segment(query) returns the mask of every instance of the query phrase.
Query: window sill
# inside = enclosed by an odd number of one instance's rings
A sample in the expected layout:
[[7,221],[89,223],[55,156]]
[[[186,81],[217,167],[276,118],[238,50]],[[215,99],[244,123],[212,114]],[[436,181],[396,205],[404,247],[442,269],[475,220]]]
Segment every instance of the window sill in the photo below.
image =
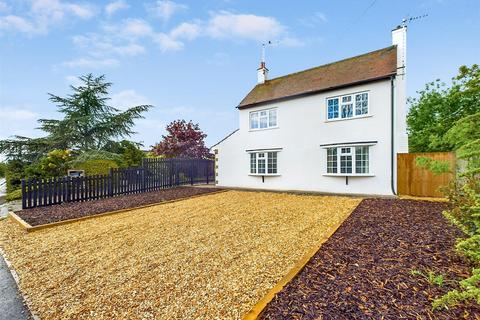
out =
[[349,173],[351,174],[343,173],[326,173],[321,175],[324,175],[322,176],[340,177],[347,177],[345,176],[352,177],[373,177],[376,175],[372,173],[364,174],[357,174]]
[[370,114],[366,114],[368,115],[356,116],[348,118],[344,118],[328,119],[323,122],[327,123],[341,121],[353,120],[358,119],[369,118],[374,116]]
[[281,174],[251,174],[251,173],[247,175],[252,176],[257,176],[261,177],[262,176],[266,177],[270,176],[273,177],[277,176],[281,176]]
[[276,126],[274,127],[265,128],[253,129],[249,129],[249,132],[263,131],[268,130],[278,129],[280,127]]

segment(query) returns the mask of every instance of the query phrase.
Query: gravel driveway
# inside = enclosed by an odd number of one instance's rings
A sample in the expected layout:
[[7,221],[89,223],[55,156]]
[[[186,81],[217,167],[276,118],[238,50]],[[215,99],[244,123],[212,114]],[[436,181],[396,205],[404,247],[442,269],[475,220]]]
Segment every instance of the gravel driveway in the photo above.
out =
[[5,251],[20,277],[20,288],[30,297],[33,313],[44,319],[74,318],[79,319],[170,319],[175,318],[220,319],[239,319],[272,287],[283,277],[302,256],[342,222],[358,204],[361,199],[342,197],[314,196],[261,192],[228,191],[147,208],[38,231],[27,234],[11,221],[0,221],[0,245]]

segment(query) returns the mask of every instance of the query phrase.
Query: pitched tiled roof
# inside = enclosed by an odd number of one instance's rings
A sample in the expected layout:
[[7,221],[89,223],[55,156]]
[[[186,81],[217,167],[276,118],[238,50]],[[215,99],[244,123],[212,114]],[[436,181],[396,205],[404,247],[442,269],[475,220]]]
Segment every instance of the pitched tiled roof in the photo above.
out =
[[299,72],[268,80],[263,84],[256,85],[239,104],[238,108],[247,108],[262,103],[274,100],[283,99],[300,95],[319,92],[354,84],[388,77],[396,73],[397,63],[396,51],[396,46],[391,46],[386,48],[343,60],[335,62]]

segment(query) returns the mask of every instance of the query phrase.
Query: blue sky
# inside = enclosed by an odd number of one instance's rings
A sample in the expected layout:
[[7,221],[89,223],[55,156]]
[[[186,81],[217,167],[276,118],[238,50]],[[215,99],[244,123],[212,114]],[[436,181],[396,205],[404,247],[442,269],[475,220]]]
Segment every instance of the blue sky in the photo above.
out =
[[13,135],[40,136],[42,131],[35,130],[37,117],[57,117],[55,106],[48,101],[47,92],[65,96],[69,91],[68,85],[76,83],[75,77],[88,73],[103,74],[114,84],[111,90],[112,105],[122,107],[148,102],[156,107],[136,127],[138,134],[132,138],[149,146],[160,140],[166,124],[177,118],[196,121],[208,135],[206,145],[211,145],[239,126],[236,105],[256,83],[256,69],[259,63],[261,43],[268,39],[279,43],[267,49],[267,64],[271,78],[385,47],[391,44],[391,29],[401,22],[403,17],[428,14],[427,18],[411,23],[408,32],[408,92],[411,97],[427,82],[439,78],[448,82],[462,64],[480,63],[480,0],[422,0],[400,1],[381,0],[333,1],[255,1],[251,0],[163,1],[116,0],[112,1],[0,0],[0,139]]

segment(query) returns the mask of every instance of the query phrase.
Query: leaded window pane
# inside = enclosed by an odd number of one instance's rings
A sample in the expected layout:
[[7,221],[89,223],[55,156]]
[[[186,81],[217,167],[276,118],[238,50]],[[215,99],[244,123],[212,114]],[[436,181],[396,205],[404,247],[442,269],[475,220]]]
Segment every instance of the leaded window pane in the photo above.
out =
[[327,114],[328,119],[331,119],[338,118],[339,112],[339,103],[338,98],[333,98],[335,99],[329,99],[327,103],[328,103],[328,116]]
[[256,153],[250,153],[250,173],[255,174],[256,172]]
[[360,146],[355,148],[355,172],[361,174],[369,173],[369,147],[367,146]]
[[337,148],[328,148],[327,151],[327,173],[337,173]]
[[257,129],[259,126],[258,115],[259,114],[255,112],[250,114],[250,128],[253,129]]
[[344,118],[348,118],[353,117],[353,104],[349,103],[350,104],[342,104],[341,117]]
[[269,122],[268,126],[270,127],[274,127],[277,126],[277,114],[276,109],[271,109],[273,110],[269,110]]
[[265,115],[264,116],[260,115],[260,126],[258,127],[263,128],[267,128],[268,124],[268,118],[265,112]]
[[265,174],[266,164],[265,162],[265,158],[259,158],[258,161],[258,174]]
[[268,169],[267,169],[269,174],[276,174],[277,172],[277,152],[268,152],[268,158],[267,156],[268,165]]
[[361,115],[368,114],[368,93],[360,93],[362,94],[357,94],[355,100],[355,114],[357,115]]

